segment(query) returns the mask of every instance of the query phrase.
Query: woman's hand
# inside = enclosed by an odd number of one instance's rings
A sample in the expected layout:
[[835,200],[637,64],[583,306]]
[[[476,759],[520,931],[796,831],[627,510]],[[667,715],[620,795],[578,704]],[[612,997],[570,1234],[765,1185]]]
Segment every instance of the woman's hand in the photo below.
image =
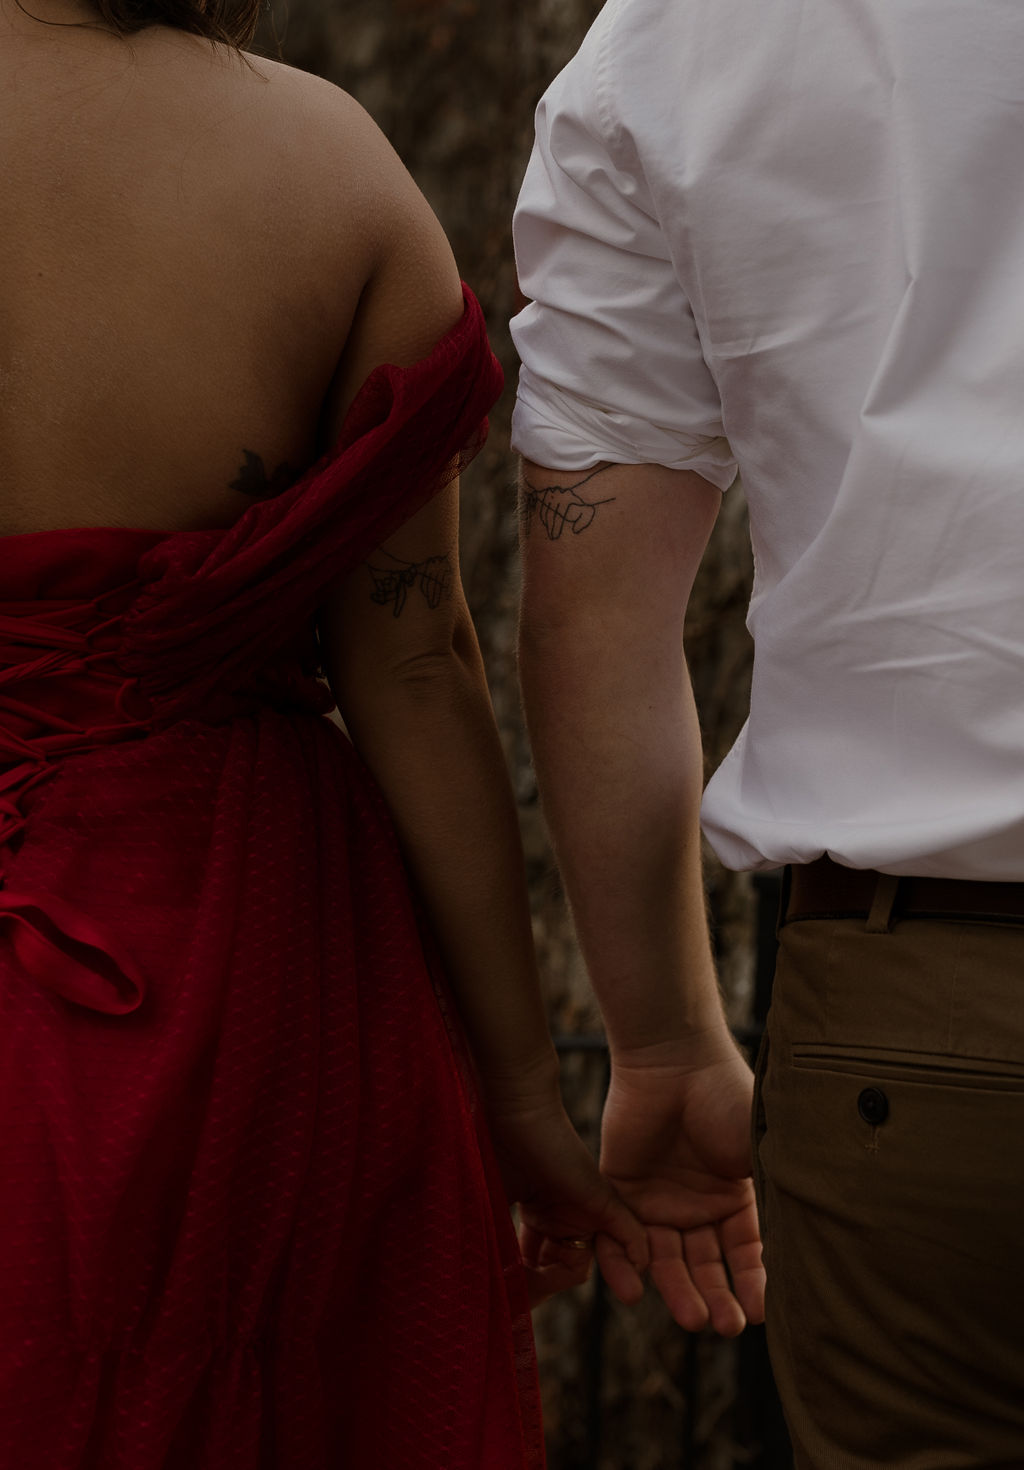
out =
[[540,1099],[507,1101],[488,1107],[489,1127],[510,1204],[518,1205],[520,1243],[532,1307],[553,1294],[586,1281],[593,1262],[597,1237],[601,1239],[601,1270],[611,1291],[624,1303],[634,1303],[643,1295],[642,1275],[650,1262],[644,1227],[601,1174],[566,1115],[559,1096],[549,1094]]
[[[751,1172],[750,1133],[752,1074],[724,1027],[691,1041],[647,1047],[615,1056],[602,1127],[602,1172],[647,1228],[651,1259],[650,1276],[677,1321],[689,1331],[699,1330],[709,1322],[723,1336],[737,1335],[746,1323],[764,1320],[764,1275]],[[598,1241],[598,1260],[604,1270],[604,1242]]]

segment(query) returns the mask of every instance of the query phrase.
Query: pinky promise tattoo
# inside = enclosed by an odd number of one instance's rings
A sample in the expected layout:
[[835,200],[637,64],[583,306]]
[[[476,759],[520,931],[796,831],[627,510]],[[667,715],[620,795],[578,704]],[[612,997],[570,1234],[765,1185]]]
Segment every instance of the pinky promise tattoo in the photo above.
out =
[[399,617],[406,605],[409,590],[416,586],[430,609],[435,609],[444,601],[449,601],[453,593],[454,571],[449,554],[434,556],[420,562],[405,562],[387,553],[379,553],[395,565],[383,566],[367,563],[374,585],[369,599],[380,606],[391,606],[393,617]]
[[537,487],[524,478],[520,502],[520,513],[523,536],[529,536],[536,516],[549,540],[558,540],[567,526],[573,535],[581,534],[593,523],[599,506],[614,502],[615,497],[594,501],[578,494],[579,488],[610,467],[604,464],[571,486],[553,485]]

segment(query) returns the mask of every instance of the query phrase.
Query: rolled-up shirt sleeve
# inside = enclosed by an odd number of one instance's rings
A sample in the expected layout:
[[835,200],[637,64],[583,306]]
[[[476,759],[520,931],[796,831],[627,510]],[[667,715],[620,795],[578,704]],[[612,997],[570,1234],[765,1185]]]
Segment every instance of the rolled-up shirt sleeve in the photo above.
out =
[[[600,460],[694,470],[724,491],[736,476],[736,465],[724,434],[717,388],[705,362],[694,316],[678,279],[630,132],[617,110],[610,60],[617,5],[608,5],[574,59],[549,88],[537,110],[535,143],[515,214],[514,237],[520,287],[531,303],[512,320],[512,333],[522,364],[513,423],[513,447],[528,460],[556,469],[579,470]],[[642,97],[643,79],[637,79],[630,95]]]

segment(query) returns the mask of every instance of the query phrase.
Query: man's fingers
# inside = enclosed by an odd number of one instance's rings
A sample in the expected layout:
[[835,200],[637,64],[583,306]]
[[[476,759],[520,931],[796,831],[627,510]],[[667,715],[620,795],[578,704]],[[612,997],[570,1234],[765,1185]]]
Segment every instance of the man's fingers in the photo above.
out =
[[647,1270],[650,1263],[650,1249],[647,1229],[628,1206],[616,1195],[611,1196],[604,1211],[602,1223],[602,1234],[615,1240],[636,1272],[641,1275]]
[[748,1322],[753,1325],[759,1325],[765,1321],[765,1292],[766,1278],[763,1266],[759,1263],[753,1268],[733,1272],[734,1291]]
[[598,1235],[595,1245],[597,1258],[600,1270],[609,1289],[616,1298],[627,1305],[633,1305],[641,1299],[644,1293],[642,1276],[627,1254],[625,1249],[619,1241],[607,1235]]
[[693,1283],[707,1307],[712,1327],[722,1336],[731,1337],[739,1334],[746,1324],[745,1314],[734,1292],[722,1258],[720,1241],[716,1230],[710,1226],[684,1233],[683,1249]]
[[744,1277],[744,1297],[739,1298],[727,1272],[717,1231],[709,1226],[683,1232],[655,1226],[649,1232],[652,1253],[651,1278],[676,1321],[688,1331],[700,1331],[709,1323],[716,1332],[725,1337],[737,1336],[747,1323],[746,1303],[756,1310],[759,1299],[757,1279],[748,1272]]
[[749,1208],[724,1222],[721,1231],[721,1244],[732,1281],[735,1294],[749,1322],[756,1324],[764,1321],[765,1273],[762,1262],[762,1250],[755,1208],[752,1203]]
[[682,1236],[678,1230],[661,1227],[651,1227],[648,1232],[651,1251],[650,1278],[677,1323],[687,1331],[698,1332],[706,1326],[709,1316],[708,1306],[695,1286],[683,1254]]
[[765,1271],[762,1263],[760,1242],[733,1252],[727,1259],[734,1292],[749,1322],[755,1325],[764,1322],[765,1308]]

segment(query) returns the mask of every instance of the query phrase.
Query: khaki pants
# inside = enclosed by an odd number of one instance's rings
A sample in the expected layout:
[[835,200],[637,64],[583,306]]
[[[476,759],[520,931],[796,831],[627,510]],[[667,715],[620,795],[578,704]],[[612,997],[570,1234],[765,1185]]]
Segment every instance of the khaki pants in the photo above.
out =
[[799,1470],[1024,1470],[1024,925],[907,920],[875,933],[860,919],[789,922],[783,929],[771,1016],[759,1063],[755,1111],[755,1170],[768,1276],[768,1340]]

